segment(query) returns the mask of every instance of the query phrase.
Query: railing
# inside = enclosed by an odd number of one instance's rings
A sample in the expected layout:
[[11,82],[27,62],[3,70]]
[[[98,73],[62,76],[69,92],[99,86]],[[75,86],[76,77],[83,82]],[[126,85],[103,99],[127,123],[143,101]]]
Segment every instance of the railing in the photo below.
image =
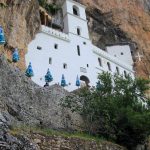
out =
[[43,32],[50,35],[63,40],[69,42],[70,40],[69,36],[68,35],[64,33],[53,29],[49,27],[47,27],[43,25],[42,24],[41,31]]

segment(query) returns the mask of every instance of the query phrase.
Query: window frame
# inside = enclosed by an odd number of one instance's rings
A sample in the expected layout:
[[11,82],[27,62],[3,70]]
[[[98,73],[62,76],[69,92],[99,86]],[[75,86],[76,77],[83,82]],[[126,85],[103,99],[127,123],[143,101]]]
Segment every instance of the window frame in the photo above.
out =
[[77,52],[78,56],[81,56],[80,47],[81,46],[77,45]]
[[102,67],[102,60],[99,56],[98,58],[98,62],[100,67]]
[[110,62],[107,62],[107,66],[109,71],[113,71],[112,70]]

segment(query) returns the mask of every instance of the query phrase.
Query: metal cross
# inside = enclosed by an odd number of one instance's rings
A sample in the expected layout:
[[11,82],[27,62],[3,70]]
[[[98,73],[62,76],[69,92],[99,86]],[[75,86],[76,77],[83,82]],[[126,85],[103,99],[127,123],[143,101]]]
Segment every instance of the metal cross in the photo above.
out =
[[145,56],[141,55],[140,54],[138,51],[137,56],[134,57],[138,58],[139,61],[142,61],[141,57],[142,58]]

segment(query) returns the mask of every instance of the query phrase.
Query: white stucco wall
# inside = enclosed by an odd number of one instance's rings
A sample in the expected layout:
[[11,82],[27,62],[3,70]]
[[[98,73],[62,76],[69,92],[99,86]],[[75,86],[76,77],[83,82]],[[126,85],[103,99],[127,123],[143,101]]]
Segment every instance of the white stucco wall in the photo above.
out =
[[[68,34],[69,33],[77,34],[77,28],[80,28],[81,32],[81,36],[85,38],[89,39],[89,33],[87,23],[86,17],[85,8],[84,6],[77,3],[73,1],[69,0],[67,0],[66,3],[64,3],[62,7],[63,11],[64,28],[64,32]],[[73,14],[73,7],[74,5],[78,7],[79,11],[79,16]]]
[[[70,91],[76,89],[76,88],[75,84],[77,75],[82,76],[80,75],[84,75],[86,76],[90,79],[91,83],[89,84],[93,85],[95,81],[92,81],[93,76],[95,76],[95,74],[93,70],[93,66],[94,67],[92,63],[94,58],[92,56],[93,54],[90,47],[91,47],[91,42],[85,39],[72,34],[69,35],[70,41],[65,41],[54,36],[49,35],[44,32],[41,32],[36,35],[35,40],[34,40],[29,44],[28,48],[28,52],[26,55],[26,65],[28,65],[31,61],[35,76],[32,79],[33,81],[41,86],[45,85],[44,76],[48,68],[49,68],[53,76],[54,80],[52,84],[56,83],[60,83],[62,74],[64,74],[66,79],[67,83],[71,83],[71,85],[65,88]],[[80,71],[80,67],[87,69],[87,73],[84,73]],[[80,56],[78,56],[77,49],[77,45],[81,46],[80,47]],[[67,65],[67,69],[63,69],[63,65],[65,62]],[[58,49],[54,49],[54,44],[58,44]],[[49,62],[49,58],[52,58],[52,63],[50,66]],[[39,46],[43,49],[39,50],[37,49],[37,46]],[[44,27],[45,28],[48,28],[43,26],[43,30],[45,31]],[[86,45],[83,44],[83,42],[86,42]],[[89,68],[88,69],[87,64],[89,64]]]
[[[45,82],[45,78],[44,77],[46,73],[48,68],[49,68],[51,72],[54,79],[51,84],[59,83],[60,85],[62,75],[64,73],[68,86],[64,88],[70,91],[77,89],[75,84],[77,75],[79,76],[86,76],[90,81],[89,85],[94,86],[96,85],[98,73],[100,73],[103,71],[109,71],[113,75],[116,71],[116,67],[118,67],[120,74],[124,74],[124,70],[128,74],[134,75],[132,68],[132,59],[129,47],[127,46],[119,47],[121,46],[112,47],[108,47],[107,49],[109,53],[105,52],[93,45],[89,39],[87,23],[85,13],[85,8],[81,5],[74,2],[70,0],[66,0],[66,3],[64,3],[63,8],[64,14],[67,14],[64,17],[64,24],[65,22],[64,31],[65,33],[60,32],[42,25],[41,32],[37,34],[35,38],[28,46],[28,52],[25,57],[26,61],[26,67],[31,61],[33,67],[34,75],[35,76],[31,79],[40,86],[44,86]],[[71,14],[72,12],[72,7],[75,3],[79,7],[83,18],[80,18]],[[81,26],[81,36],[76,34],[76,30],[77,26]],[[120,51],[124,53],[124,58],[120,57],[114,57],[114,55],[119,55]],[[111,66],[111,71],[108,70],[107,62],[109,62]],[[77,46],[81,47],[80,48],[80,57],[77,51]],[[99,65],[98,58],[101,58],[102,66]],[[65,70],[63,67],[63,63],[67,64],[67,68]],[[49,63],[49,58],[53,59],[50,65]],[[54,46],[56,44],[58,45],[58,49],[55,49]],[[41,47],[41,50],[38,50],[37,47]]]
[[[50,29],[50,28],[43,26],[42,27],[42,32],[37,34],[34,40],[29,44],[28,48],[28,52],[26,55],[26,65],[28,65],[30,61],[32,64],[35,76],[31,79],[40,86],[44,86],[45,82],[44,77],[46,73],[48,68],[49,68],[52,74],[54,79],[52,83],[51,84],[59,83],[60,84],[62,74],[64,74],[68,85],[66,88],[69,91],[75,90],[77,88],[75,85],[77,74],[79,77],[83,75],[88,77],[90,81],[90,86],[95,86],[97,81],[97,75],[103,71],[109,71],[108,69],[107,62],[110,62],[112,71],[109,72],[113,74],[116,72],[116,66],[118,66],[120,71],[120,75],[124,73],[124,69],[127,73],[131,73],[133,74],[132,70],[132,66],[126,64],[105,52],[103,51],[91,44],[91,41],[76,35],[72,34],[66,35],[66,39],[68,40],[63,40],[61,35],[65,36],[64,33],[59,33],[57,30],[55,35],[55,30]],[[99,66],[98,60],[99,56],[102,60],[102,67]],[[78,56],[77,49],[77,45],[81,46],[80,47],[80,56]],[[80,67],[81,69],[81,67],[85,69],[87,73],[81,72]],[[64,69],[63,66],[64,63],[67,64],[67,69]],[[53,45],[58,44],[58,49],[55,49]],[[49,58],[52,58],[52,64],[49,64]],[[37,49],[37,46],[39,46],[43,49],[39,50]],[[51,32],[48,32],[48,28],[51,31]],[[86,44],[82,43],[86,41]],[[88,63],[89,67],[86,67]],[[53,35],[52,36],[52,31],[53,31]]]
[[86,8],[83,4],[82,6],[81,4],[71,0],[66,0],[68,1],[65,1],[62,7],[63,11],[63,16],[67,15],[68,14],[73,14],[73,6],[77,6],[79,9],[79,17],[83,19],[83,20],[87,20],[86,19],[85,7]]
[[133,65],[133,61],[131,53],[130,46],[128,45],[117,45],[113,46],[108,46],[107,48],[107,52],[113,56],[116,57],[130,65]]
[[72,33],[77,35],[77,28],[79,27],[81,31],[81,36],[85,38],[89,39],[89,34],[87,25],[87,21],[82,20],[75,16],[69,15],[68,17],[69,23],[68,21],[69,31],[68,29],[69,33]]

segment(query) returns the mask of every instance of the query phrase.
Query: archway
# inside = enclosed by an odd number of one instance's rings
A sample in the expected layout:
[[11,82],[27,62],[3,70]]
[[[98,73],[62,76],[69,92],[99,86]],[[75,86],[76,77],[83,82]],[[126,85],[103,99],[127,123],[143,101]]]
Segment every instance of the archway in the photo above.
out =
[[[87,87],[91,87],[89,86],[90,81],[89,78],[87,76],[84,76],[84,75],[80,76],[80,80],[83,81],[83,83],[85,84],[85,86],[87,86]],[[83,85],[84,86],[84,85]]]
[[73,8],[73,14],[77,16],[80,16],[79,12],[79,8],[78,7],[74,5]]

